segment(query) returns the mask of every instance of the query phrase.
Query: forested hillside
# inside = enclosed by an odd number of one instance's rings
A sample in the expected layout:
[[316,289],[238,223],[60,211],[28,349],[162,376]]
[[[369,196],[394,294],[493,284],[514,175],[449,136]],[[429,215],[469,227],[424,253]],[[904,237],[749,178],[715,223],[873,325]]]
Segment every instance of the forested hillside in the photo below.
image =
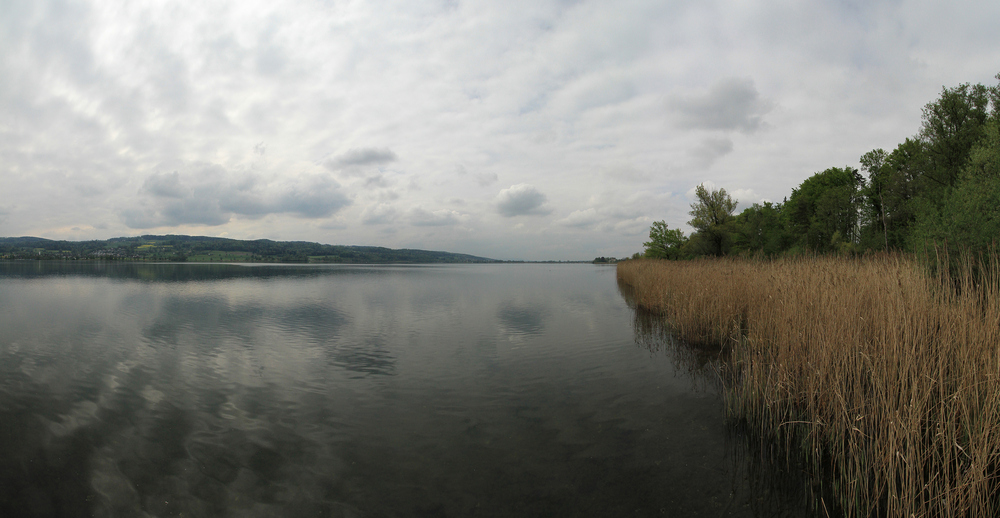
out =
[[329,245],[307,242],[281,242],[263,239],[250,241],[221,238],[178,235],[147,235],[136,237],[125,237],[94,241],[58,241],[32,237],[0,238],[0,259],[60,259],[83,260],[87,259],[222,262],[375,263],[467,263],[490,262],[495,260],[465,254],[409,249],[391,249],[382,247]]

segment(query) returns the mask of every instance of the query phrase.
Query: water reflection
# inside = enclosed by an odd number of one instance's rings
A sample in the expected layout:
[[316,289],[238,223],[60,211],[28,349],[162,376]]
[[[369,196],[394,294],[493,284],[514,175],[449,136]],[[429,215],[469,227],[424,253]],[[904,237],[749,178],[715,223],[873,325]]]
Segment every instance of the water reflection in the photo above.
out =
[[501,333],[511,336],[528,336],[540,334],[544,327],[548,312],[548,308],[539,304],[521,303],[513,301],[506,301],[498,308],[497,317]]
[[353,344],[347,344],[330,349],[329,363],[351,372],[366,375],[374,375],[389,376],[395,374],[395,357],[387,348],[384,340],[377,337],[370,337],[364,341]]
[[613,271],[586,266],[494,265],[434,267],[258,267],[187,265],[44,265],[0,265],[0,516],[650,516],[751,516],[754,512],[736,476],[710,363],[689,356],[653,323],[628,309],[614,288]]

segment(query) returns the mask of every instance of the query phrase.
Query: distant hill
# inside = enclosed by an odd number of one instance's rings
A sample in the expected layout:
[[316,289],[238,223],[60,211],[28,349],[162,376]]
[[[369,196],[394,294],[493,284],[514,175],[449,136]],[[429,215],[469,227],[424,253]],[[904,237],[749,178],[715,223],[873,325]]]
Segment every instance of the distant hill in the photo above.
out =
[[144,235],[137,237],[123,237],[90,241],[60,241],[34,237],[16,237],[0,238],[0,259],[166,261],[221,262],[360,263],[475,263],[499,262],[492,259],[465,254],[411,249],[392,249],[383,247],[330,245],[302,241],[286,242],[267,240],[240,240],[223,238],[179,235]]

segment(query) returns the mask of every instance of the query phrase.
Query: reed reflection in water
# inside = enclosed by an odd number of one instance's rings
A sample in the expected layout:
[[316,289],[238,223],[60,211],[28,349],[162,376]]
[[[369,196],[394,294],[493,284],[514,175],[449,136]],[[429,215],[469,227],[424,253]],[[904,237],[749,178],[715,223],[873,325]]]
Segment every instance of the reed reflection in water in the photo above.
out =
[[[725,422],[726,438],[731,494],[721,516],[733,513],[743,516],[776,517],[829,516],[829,511],[817,499],[823,488],[814,488],[806,482],[805,472],[777,444],[760,440],[760,435],[748,432],[745,422],[730,419]],[[619,292],[633,312],[633,326],[636,344],[652,353],[663,352],[670,361],[676,373],[682,373],[689,378],[693,388],[722,395],[726,389],[724,381],[729,359],[725,348],[717,344],[689,344],[677,339],[671,330],[670,325],[662,316],[636,306],[632,293],[633,287],[619,281]]]

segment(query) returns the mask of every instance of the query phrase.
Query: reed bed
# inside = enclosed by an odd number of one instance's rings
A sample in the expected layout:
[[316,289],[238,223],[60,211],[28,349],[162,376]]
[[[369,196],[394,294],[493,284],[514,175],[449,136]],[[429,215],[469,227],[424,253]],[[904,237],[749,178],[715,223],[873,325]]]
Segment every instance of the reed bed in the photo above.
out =
[[776,445],[807,467],[820,493],[834,498],[816,505],[851,516],[1000,516],[997,479],[1000,468],[1000,291],[996,284],[977,285],[975,278],[1000,279],[997,257],[984,264],[965,264],[957,278],[951,278],[944,267],[936,275],[911,256],[885,255],[862,258],[820,257],[759,261],[730,259],[689,261],[632,260],[618,264],[618,279],[628,290],[636,305],[661,315],[680,339],[695,344],[722,344],[726,356],[720,367],[726,386],[727,412],[760,439]]

